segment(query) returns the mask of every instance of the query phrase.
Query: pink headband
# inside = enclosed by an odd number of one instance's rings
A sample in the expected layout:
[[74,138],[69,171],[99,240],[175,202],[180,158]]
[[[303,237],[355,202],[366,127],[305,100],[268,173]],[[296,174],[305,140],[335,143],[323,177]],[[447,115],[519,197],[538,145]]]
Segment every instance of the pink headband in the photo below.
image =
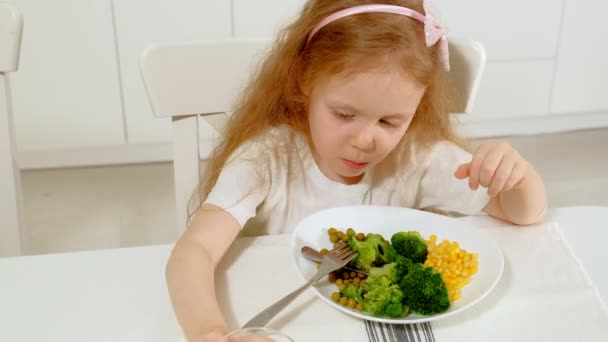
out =
[[426,16],[420,13],[405,7],[392,5],[377,4],[356,6],[338,11],[328,16],[316,25],[308,36],[307,45],[314,35],[322,28],[332,22],[351,15],[363,13],[389,13],[398,14],[410,17],[424,24],[425,40],[427,47],[433,46],[439,42],[439,47],[440,57],[446,71],[450,71],[448,43],[446,34],[446,30],[440,22],[436,11],[429,0],[423,0],[423,6]]

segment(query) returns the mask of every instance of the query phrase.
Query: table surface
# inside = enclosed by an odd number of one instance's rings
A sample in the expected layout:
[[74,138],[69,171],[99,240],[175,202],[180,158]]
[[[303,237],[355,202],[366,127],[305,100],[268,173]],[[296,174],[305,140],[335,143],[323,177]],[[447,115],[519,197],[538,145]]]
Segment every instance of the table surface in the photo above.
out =
[[[572,207],[551,210],[544,223],[536,227],[519,228],[488,217],[466,217],[461,219],[488,231],[501,247],[505,256],[505,271],[497,287],[490,296],[463,313],[431,323],[433,336],[428,341],[468,341],[485,332],[493,335],[495,341],[534,341],[543,340],[566,341],[583,336],[589,341],[608,341],[608,311],[605,304],[608,297],[608,274],[604,271],[603,262],[608,259],[608,249],[603,247],[608,237],[608,207]],[[172,245],[153,246],[9,258],[0,258],[0,341],[179,341],[183,339],[171,307],[165,284],[164,270]],[[236,328],[269,304],[302,284],[290,255],[288,234],[262,237],[237,239],[218,268],[217,277],[218,299],[230,324]],[[335,340],[368,341],[369,328],[359,320],[331,308],[308,290],[271,322],[270,326],[285,331],[297,340],[326,340],[322,336]],[[522,279],[522,275],[542,270],[534,281]]]

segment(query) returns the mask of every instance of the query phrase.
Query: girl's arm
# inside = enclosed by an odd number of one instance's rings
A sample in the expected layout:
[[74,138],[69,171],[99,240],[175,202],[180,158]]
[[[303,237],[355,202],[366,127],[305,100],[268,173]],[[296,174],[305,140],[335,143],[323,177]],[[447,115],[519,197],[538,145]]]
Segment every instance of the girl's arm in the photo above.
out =
[[526,225],[539,222],[543,218],[547,204],[546,194],[544,184],[540,176],[528,162],[514,149],[508,143],[490,143],[482,145],[475,151],[471,162],[461,165],[456,172],[455,176],[461,179],[468,178],[470,188],[476,190],[480,186],[486,187],[491,199],[483,210],[488,214],[515,224]]
[[214,274],[215,268],[229,247],[240,231],[240,225],[234,217],[224,210],[216,206],[204,204],[197,212],[192,223],[177,242],[168,262],[166,270],[166,277],[172,304],[178,320],[183,329],[188,341],[204,340],[209,332],[218,332],[221,336],[225,333],[226,325],[215,295],[215,281]]

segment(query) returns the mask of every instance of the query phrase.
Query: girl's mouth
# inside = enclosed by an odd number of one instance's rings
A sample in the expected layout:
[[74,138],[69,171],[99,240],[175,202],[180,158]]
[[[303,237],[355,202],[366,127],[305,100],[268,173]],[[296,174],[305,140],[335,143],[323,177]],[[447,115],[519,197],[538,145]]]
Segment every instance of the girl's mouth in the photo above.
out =
[[349,168],[354,170],[358,170],[363,168],[368,165],[368,163],[362,162],[358,162],[350,160],[344,159],[343,160],[344,164]]

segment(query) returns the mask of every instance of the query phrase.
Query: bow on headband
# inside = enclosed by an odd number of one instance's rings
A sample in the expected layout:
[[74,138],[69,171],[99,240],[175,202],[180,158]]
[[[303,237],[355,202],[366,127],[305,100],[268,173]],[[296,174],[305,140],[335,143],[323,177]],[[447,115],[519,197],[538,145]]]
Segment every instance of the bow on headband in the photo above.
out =
[[440,23],[439,16],[436,10],[429,0],[424,0],[423,4],[425,12],[424,26],[425,36],[425,40],[427,47],[429,47],[439,43],[439,48],[440,58],[447,72],[450,71],[449,55],[449,51],[447,37],[447,29]]
[[439,56],[446,71],[450,71],[448,42],[447,39],[447,31],[444,26],[440,23],[439,16],[436,10],[430,0],[423,0],[423,6],[425,15],[408,8],[399,6],[378,4],[355,6],[341,10],[330,15],[317,24],[309,34],[307,44],[319,30],[328,24],[334,21],[351,15],[363,13],[389,13],[398,14],[410,17],[424,24],[425,38],[425,42],[428,48],[439,43]]

